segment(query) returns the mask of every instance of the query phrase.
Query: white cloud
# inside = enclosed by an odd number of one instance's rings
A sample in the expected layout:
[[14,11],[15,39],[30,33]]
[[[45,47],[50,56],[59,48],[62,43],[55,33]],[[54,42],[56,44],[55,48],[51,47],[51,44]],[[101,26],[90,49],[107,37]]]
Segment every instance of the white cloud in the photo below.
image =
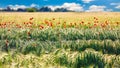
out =
[[83,7],[79,4],[73,3],[65,3],[62,5],[65,9],[66,8],[69,10],[79,11],[83,11]]
[[120,3],[110,3],[110,5],[120,5]]
[[83,11],[84,10],[82,6],[80,4],[74,3],[64,3],[63,5],[59,6],[47,6],[49,7],[53,10],[55,10],[57,8],[65,8],[69,10],[76,11]]
[[39,7],[39,5],[33,3],[33,4],[30,5],[30,7]]
[[9,5],[10,8],[14,10],[18,10],[16,9],[21,8],[24,9],[28,7],[24,5]]
[[118,3],[112,3],[109,5],[115,5],[116,10],[117,9],[120,9],[120,2]]
[[95,0],[81,0],[85,3],[89,3]]
[[110,12],[114,10],[112,9],[106,9],[106,11]]
[[114,8],[119,9],[120,9],[120,5],[119,5]]
[[3,8],[0,8],[0,10],[3,10]]
[[87,12],[101,12],[105,11],[106,6],[102,6],[92,5],[88,8],[90,9],[85,11]]
[[16,4],[17,5],[8,5],[11,9],[16,10],[20,8],[25,9],[29,7],[39,7],[39,5],[32,3],[34,4],[29,5],[31,6],[20,5]]
[[62,6],[47,6],[53,10],[55,10],[57,8],[62,8]]

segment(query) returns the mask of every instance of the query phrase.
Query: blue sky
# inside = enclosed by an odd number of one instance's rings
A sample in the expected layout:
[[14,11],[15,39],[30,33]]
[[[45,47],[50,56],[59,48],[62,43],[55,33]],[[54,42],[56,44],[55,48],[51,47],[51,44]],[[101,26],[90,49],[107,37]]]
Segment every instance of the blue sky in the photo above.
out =
[[120,11],[120,0],[0,0],[0,8],[4,8],[8,6],[12,6],[10,7],[15,9],[19,8],[23,8],[32,7],[39,7],[37,8],[44,6],[48,6],[52,9],[54,10],[54,9],[59,7],[59,8],[63,7],[69,9],[69,10],[82,11],[88,11],[86,12],[95,11]]

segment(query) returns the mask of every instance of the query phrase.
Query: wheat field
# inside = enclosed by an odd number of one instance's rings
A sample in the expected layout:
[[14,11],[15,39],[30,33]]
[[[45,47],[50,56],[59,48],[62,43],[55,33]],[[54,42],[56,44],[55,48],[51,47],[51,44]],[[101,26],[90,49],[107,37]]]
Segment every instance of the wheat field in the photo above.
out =
[[89,13],[85,12],[55,12],[42,12],[38,13],[12,12],[1,12],[0,15],[0,64],[0,68],[120,68],[120,12],[93,12]]

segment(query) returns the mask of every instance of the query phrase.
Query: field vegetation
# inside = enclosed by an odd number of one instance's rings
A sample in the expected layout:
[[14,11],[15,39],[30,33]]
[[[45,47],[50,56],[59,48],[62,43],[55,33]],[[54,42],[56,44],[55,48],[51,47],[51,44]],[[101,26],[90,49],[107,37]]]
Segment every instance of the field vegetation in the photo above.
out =
[[1,12],[0,15],[0,64],[0,68],[120,68],[120,13],[118,12],[111,12],[81,13],[74,12],[62,13],[58,12],[58,13],[18,13],[19,12],[9,13]]

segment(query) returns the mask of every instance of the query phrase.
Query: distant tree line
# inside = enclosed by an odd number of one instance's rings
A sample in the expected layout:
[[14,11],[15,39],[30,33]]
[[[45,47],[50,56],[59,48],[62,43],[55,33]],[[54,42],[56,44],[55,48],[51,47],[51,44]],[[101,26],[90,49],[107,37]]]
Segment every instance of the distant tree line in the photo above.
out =
[[22,9],[24,8],[19,8],[15,10],[8,6],[7,8],[0,10],[0,11],[9,12],[74,12],[69,10],[68,10],[65,8],[57,8],[54,10],[53,10],[50,8],[46,6],[46,7],[37,8],[33,7],[27,8]]

